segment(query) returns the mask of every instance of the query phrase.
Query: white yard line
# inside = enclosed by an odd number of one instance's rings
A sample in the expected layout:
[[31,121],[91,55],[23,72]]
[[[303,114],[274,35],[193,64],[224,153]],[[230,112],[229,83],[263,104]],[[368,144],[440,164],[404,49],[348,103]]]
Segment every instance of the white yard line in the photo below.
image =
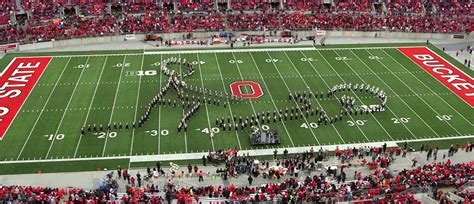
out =
[[[245,79],[243,77],[242,72],[241,74],[239,63],[235,63],[236,66],[240,77],[238,80],[245,81]],[[257,115],[257,113],[254,107],[253,103],[254,103],[252,99],[248,99],[249,102],[252,108],[252,110],[255,116]],[[259,127],[261,128],[260,120],[256,119],[256,123],[257,122]],[[233,59],[235,61],[237,61],[234,53],[232,53]],[[246,93],[248,93],[247,87],[245,86],[244,88]]]
[[[135,124],[137,118],[138,106],[140,95],[141,81],[142,77],[140,74],[139,79],[139,81],[137,91],[136,101],[135,105],[134,118],[133,124]],[[132,138],[131,142],[130,151],[129,155],[131,156],[133,152],[134,140],[135,132],[135,128],[132,128]],[[142,55],[142,57],[140,71],[143,70],[144,58],[145,55]]]
[[[159,105],[158,108],[158,154],[160,154],[161,148],[161,105]],[[159,79],[160,77],[159,90],[157,91],[161,91],[162,85],[162,75],[163,75],[161,71],[161,64],[163,60],[163,55],[160,55],[160,66],[158,71],[160,75]]]
[[[87,112],[83,125],[84,128],[86,124],[87,123],[90,112],[91,108],[92,110],[92,105],[94,101],[98,88],[99,85],[101,80],[102,75],[105,68],[106,63],[107,63],[108,58],[107,56],[103,64],[99,77],[98,81],[99,83],[97,83],[95,88],[94,91],[90,104],[87,110]],[[83,135],[81,134],[79,138],[79,140],[76,146],[75,150],[74,157],[76,157]]]
[[[275,103],[266,83],[264,79],[263,81],[263,77],[260,71],[259,67],[256,62],[251,52],[248,52],[248,53],[251,57],[254,64],[258,72],[261,79],[264,84],[265,88],[269,95],[275,109],[275,110],[278,114],[281,119],[282,115],[279,112],[279,110]],[[285,130],[285,131],[287,134],[293,147],[295,146],[291,136],[286,126],[284,121],[283,120],[281,121]],[[234,55],[234,59],[235,61],[235,57]],[[240,74],[240,69],[239,72]],[[238,64],[237,62],[236,64]],[[242,78],[242,75],[241,76]],[[242,79],[243,81],[243,78]]]
[[[283,82],[283,83],[287,89],[290,94],[291,92],[291,91],[289,87],[286,82],[282,76],[282,75],[275,63],[272,56],[268,53],[270,52],[266,52],[268,56],[272,62],[272,64],[280,77],[280,78]],[[297,110],[299,110],[302,115],[305,122],[309,125],[310,123],[305,116],[303,112],[300,108],[299,104],[295,101],[294,102],[297,108]],[[315,134],[313,130],[314,129],[310,127],[309,129],[311,133],[315,139],[319,146],[321,144]],[[304,82],[307,87],[310,87],[305,83],[307,82]],[[259,73],[261,76],[260,72],[259,70]],[[263,78],[262,79],[264,82]],[[266,82],[265,85],[266,87]],[[298,73],[299,75],[299,72]]]
[[[28,135],[27,139],[24,143],[19,154],[18,155],[17,160],[19,159],[25,148],[35,128],[43,113],[45,108],[47,105],[57,86],[55,85],[49,95],[47,99],[40,112],[40,113],[36,119],[36,120]],[[68,66],[71,59],[72,58],[68,58],[68,60],[61,72],[55,83],[55,84],[59,84],[58,83],[62,77],[62,76],[65,71],[67,66]],[[13,63],[13,60],[12,61]]]
[[[116,102],[116,101],[118,94],[120,86],[120,82],[122,78],[123,71],[125,68],[124,69],[126,58],[128,56],[124,56],[124,58],[122,64],[121,70],[119,78],[119,82],[117,86],[116,90],[112,107],[111,115],[109,120],[108,124],[111,124],[113,118]],[[102,156],[104,156],[106,148],[109,135],[110,131],[111,130],[107,130],[105,137],[105,141],[103,149]]]
[[[235,53],[242,52],[264,52],[269,51],[267,52],[278,51],[291,51],[310,50],[308,51],[317,50],[345,50],[376,49],[385,49],[402,48],[400,47],[393,47],[389,46],[385,47],[359,47],[337,48],[316,48],[308,45],[307,47],[272,47],[266,47],[243,49],[207,49],[181,50],[177,50],[169,49],[171,50],[149,51],[144,51],[143,54],[148,55],[173,54],[189,54],[202,53],[200,54],[207,53],[224,53],[237,52]],[[128,53],[126,54],[97,54],[83,55],[85,54],[77,55],[67,55],[53,56],[56,58],[79,57],[89,57],[122,56],[141,56],[143,53]],[[424,47],[422,46],[402,46],[405,47]]]
[[[76,82],[76,86],[75,86],[71,95],[69,99],[65,109],[68,109],[69,106],[76,91],[78,86],[77,85],[81,79],[85,69],[88,69],[84,67],[85,68],[82,68],[80,75],[77,80]],[[62,115],[61,119],[56,131],[55,132],[54,137],[57,135],[64,120],[65,116],[67,112],[68,111],[64,111]],[[48,150],[46,156],[45,154],[45,158],[49,158],[48,157],[56,139],[54,138],[53,139]],[[83,64],[87,65],[89,61],[90,57],[87,57],[87,59],[85,63]]]
[[[421,97],[420,96],[416,96],[426,105],[437,115],[441,115],[430,105]],[[395,74],[392,75],[394,76],[408,88],[411,92],[416,94],[416,92],[397,75]],[[454,130],[455,130],[458,135],[462,135],[461,134],[456,128],[451,125],[449,121],[445,120],[444,121]],[[399,65],[399,66],[403,67],[400,63],[387,53],[384,50],[383,52],[387,55]],[[387,67],[387,66],[382,63],[385,68],[390,71],[392,70],[388,68]]]
[[[0,164],[34,163],[66,162],[71,161],[98,161],[105,160],[128,159],[132,162],[145,162],[168,161],[187,160],[194,159],[198,159],[202,158],[203,153],[208,153],[205,151],[201,152],[181,154],[150,155],[130,156],[121,156],[103,157],[99,158],[95,157],[83,158],[55,159],[24,160],[13,160],[9,161],[5,159],[4,161],[0,161]],[[278,152],[283,152],[284,149],[292,150],[295,153],[301,153],[308,150],[312,147],[316,150],[320,148],[327,149],[330,151],[334,151],[337,146],[341,149],[345,149],[349,148],[362,146],[363,147],[367,147],[382,146],[385,142],[389,146],[395,145],[396,143],[413,142],[441,141],[448,140],[467,139],[474,138],[474,135],[464,135],[460,136],[448,136],[436,138],[429,138],[417,139],[405,140],[389,141],[356,143],[352,144],[338,144],[332,145],[314,146],[310,146],[303,148],[299,147],[285,148],[278,149]],[[249,153],[251,156],[255,156],[272,155],[274,149],[258,149],[254,150],[243,150],[239,151],[239,155],[245,154]]]
[[[201,80],[202,89],[204,90],[205,89],[204,84],[202,78],[201,63],[198,62],[200,62],[199,53],[195,54],[197,55],[197,59],[199,68],[199,72]],[[204,100],[204,106],[205,104],[207,118],[209,129],[208,129],[210,133],[212,131],[210,121],[208,107],[206,102]],[[210,137],[211,138],[212,148],[214,152],[215,150],[214,144],[213,137]],[[203,97],[205,96],[203,93]]]
[[[421,80],[412,73],[410,71],[409,74],[410,74],[415,78],[424,86],[428,89],[435,95],[440,99],[453,110],[459,115],[467,122],[472,126],[473,126],[473,123],[472,123],[455,109],[453,106],[446,101],[436,92],[428,86],[427,87],[426,83]],[[392,59],[404,69],[404,70],[409,71],[408,69],[407,69],[403,66],[397,61],[392,57]],[[445,60],[445,61],[451,65],[451,66],[455,67],[457,66],[452,65],[449,61]],[[429,75],[434,78],[434,76],[428,73],[428,75]],[[384,49],[383,52],[385,52],[388,56],[388,54]],[[444,60],[442,57],[438,55],[440,57]],[[463,71],[459,69],[457,69],[460,71]],[[468,75],[466,74],[466,76],[470,76]],[[460,100],[464,101],[463,99]],[[367,52],[371,53],[368,51],[367,51]],[[433,50],[432,52],[434,53]],[[457,95],[456,93],[455,95]]]
[[[375,73],[362,59],[351,50],[351,52],[359,61],[363,63],[365,67],[369,69],[371,72]],[[376,74],[374,75],[388,88],[394,93],[396,93],[381,77]],[[412,135],[415,139],[418,139],[414,133],[407,127],[405,123],[401,123]],[[395,114],[391,109],[386,106],[386,109],[390,111],[396,118],[401,118]],[[403,100],[401,97],[397,97],[404,102],[404,104],[408,106]],[[380,63],[381,63],[379,59],[375,59]],[[370,52],[368,53],[372,55]],[[409,108],[411,109],[410,106]],[[365,84],[365,81],[364,82]]]
[[[320,74],[318,70],[315,67],[311,61],[307,61],[311,66],[312,68],[320,79],[322,80],[325,85],[326,85],[327,89],[330,89],[331,88],[324,78],[322,77],[325,75]],[[304,52],[303,51],[300,52],[307,60],[308,58]],[[351,119],[351,120],[355,121],[355,120],[350,114],[348,115]],[[325,60],[326,63],[331,66],[327,60]],[[366,136],[367,141],[369,141],[367,137]],[[334,124],[333,125],[334,127]],[[337,129],[336,130],[337,132]]]
[[[289,60],[293,67],[296,71],[302,80],[305,84],[307,88],[310,92],[311,94],[316,95],[311,89],[309,85],[308,85],[306,81],[302,76],[301,74],[296,67],[294,63],[291,59],[286,52],[284,52],[288,60]],[[338,135],[342,142],[343,141],[345,144],[345,141],[337,129],[334,124],[331,124],[331,125]],[[319,107],[324,107],[320,104],[319,100],[314,100],[318,103]],[[313,68],[314,70],[314,66],[310,63],[310,64]],[[328,86],[325,82],[324,83]],[[307,62],[309,62],[308,60]],[[302,51],[301,52],[302,54]],[[305,57],[306,59],[306,56]]]
[[[388,132],[380,122],[374,115],[375,114],[368,114],[372,116],[372,117],[383,130],[392,140],[394,140],[390,133]],[[358,73],[346,62],[348,61],[342,60],[346,65],[347,66],[350,68],[353,73]],[[362,77],[358,76],[356,76],[366,84],[368,84]],[[358,100],[362,101],[356,93],[355,96]],[[333,52],[337,54],[336,55],[340,57],[339,53],[336,51]],[[344,79],[340,76],[341,79],[346,83]],[[389,108],[385,108],[388,110],[393,113]]]
[[[184,131],[184,136],[185,148],[185,152],[188,153],[187,136],[187,131]],[[209,115],[207,114],[208,121],[209,125],[209,131],[211,131],[211,129],[209,119]],[[180,74],[182,73],[182,65],[181,63],[179,64]],[[211,141],[213,149],[214,151],[214,145],[213,140],[211,137]],[[185,115],[185,112],[183,107],[182,111],[182,115]],[[181,59],[181,54],[180,55],[179,53],[178,58]],[[182,82],[182,75],[180,75],[180,79]],[[206,106],[206,113],[208,113],[207,110],[207,103]],[[198,58],[198,63],[199,61],[199,56]],[[200,71],[201,74],[201,69],[199,69]],[[203,88],[204,90],[204,86],[203,84]],[[201,77],[202,79],[202,76]]]
[[[222,85],[224,93],[226,93],[227,94],[225,86],[223,77],[220,66],[218,58],[216,53],[214,53],[215,59],[216,59],[216,63],[218,68],[219,74],[221,78]],[[231,105],[228,99],[226,101],[229,108],[229,112],[231,116],[234,127],[235,127],[235,123],[233,115],[234,115],[232,110]],[[239,145],[239,149],[242,149],[241,143],[239,137],[238,131],[235,131],[236,137]]]
[[[392,140],[394,140],[390,133],[388,132],[380,122],[374,115],[375,114],[368,114],[372,116],[372,117],[384,131]],[[353,73],[357,73],[352,67],[346,60],[342,60],[350,69]],[[364,84],[368,84],[362,77],[358,76],[357,76]],[[386,109],[387,110],[391,112],[392,114],[396,116],[387,106]],[[335,54],[340,57],[340,54],[336,51],[334,51]],[[358,95],[354,95],[359,99],[360,100],[359,96]],[[344,81],[344,80],[341,76],[340,78]]]
[[[394,94],[392,95],[395,96],[396,96],[400,98],[401,100],[405,105],[406,106],[415,114],[418,118],[419,119],[433,132],[436,136],[439,136],[437,132],[432,129],[431,126],[430,126],[418,115],[416,111],[415,111],[408,105],[406,101],[401,98],[402,95],[395,94],[397,93],[393,91],[390,86],[387,85],[387,88],[388,86],[390,90],[391,89]],[[417,95],[418,94],[414,94],[413,96]],[[391,96],[390,94],[389,96]],[[416,136],[415,137],[416,139]]]
[[[335,73],[336,73],[341,80],[345,83],[344,79],[341,77],[332,65],[333,64],[330,64],[328,60],[324,57],[320,51],[317,51],[317,52],[324,60],[330,67],[334,72]],[[363,131],[362,130],[358,125],[355,125],[363,135],[366,139],[368,141],[370,141]],[[328,87],[329,88],[331,88],[324,80],[321,76],[321,78],[325,83]],[[357,97],[357,93],[356,95],[353,90],[351,90],[358,99],[360,97]],[[353,118],[349,113],[350,118],[353,120],[354,120]],[[361,101],[360,98],[359,101]]]

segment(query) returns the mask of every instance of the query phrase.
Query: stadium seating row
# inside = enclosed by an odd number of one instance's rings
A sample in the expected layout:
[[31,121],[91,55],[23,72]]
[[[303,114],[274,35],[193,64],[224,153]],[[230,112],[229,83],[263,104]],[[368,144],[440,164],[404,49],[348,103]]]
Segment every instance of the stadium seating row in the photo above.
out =
[[[239,187],[232,185],[227,187],[219,186],[185,187],[177,187],[170,181],[161,189],[157,186],[149,184],[142,188],[127,187],[127,194],[119,195],[115,192],[102,190],[88,191],[81,189],[56,189],[43,187],[5,186],[0,186],[0,201],[25,202],[39,202],[44,201],[56,203],[58,202],[75,203],[105,202],[109,201],[113,202],[118,200],[135,203],[141,201],[149,201],[157,203],[170,199],[178,199],[178,201],[198,201],[203,198],[216,198],[245,201],[265,201],[272,200],[317,202],[346,201],[350,200],[356,203],[364,203],[364,201],[377,201],[382,204],[391,201],[398,203],[419,203],[407,189],[414,188],[432,188],[436,193],[438,188],[447,187],[459,188],[468,182],[473,173],[472,163],[451,164],[449,160],[446,162],[430,164],[408,170],[404,170],[398,173],[392,173],[384,169],[375,171],[370,175],[354,178],[354,181],[338,184],[327,179],[323,175],[308,177],[302,182],[293,177],[287,179],[279,183],[271,183],[260,186],[247,186]],[[471,200],[473,195],[461,189],[457,194],[467,201]],[[438,192],[439,197],[444,196]]]
[[[387,9],[382,12],[367,12],[377,8],[372,0],[355,1],[336,1],[336,7],[332,7],[322,4],[322,0],[298,1],[285,1],[287,9],[283,10],[271,3],[255,1],[232,1],[232,9],[237,10],[257,10],[253,12],[223,12],[213,10],[213,1],[204,1],[199,3],[186,1],[180,1],[177,5],[180,10],[176,11],[168,9],[172,4],[168,3],[156,4],[148,0],[138,1],[134,3],[122,3],[99,0],[90,1],[74,0],[72,5],[66,4],[65,0],[51,2],[40,0],[21,0],[21,6],[16,5],[15,0],[7,0],[0,3],[0,36],[0,43],[47,41],[53,39],[62,39],[134,33],[161,32],[167,33],[172,32],[215,31],[227,30],[242,31],[283,30],[287,29],[296,30],[306,30],[316,28],[327,30],[390,31],[413,32],[456,33],[470,32],[474,30],[472,22],[472,5],[468,1],[448,2],[439,0],[426,2],[405,0],[391,1],[385,4]],[[10,13],[21,13],[18,8],[31,13],[27,19],[22,15],[16,15],[17,23],[10,23]],[[80,15],[76,15],[73,5],[79,5]],[[204,11],[199,13],[189,13],[185,11]],[[107,11],[107,4],[111,6],[111,12]]]

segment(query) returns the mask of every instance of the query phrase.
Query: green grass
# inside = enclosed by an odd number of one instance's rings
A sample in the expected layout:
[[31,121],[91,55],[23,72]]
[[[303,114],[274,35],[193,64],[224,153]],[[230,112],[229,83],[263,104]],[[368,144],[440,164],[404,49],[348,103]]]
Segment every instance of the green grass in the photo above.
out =
[[0,164],[0,172],[2,175],[13,174],[29,174],[42,173],[65,172],[71,172],[92,171],[96,171],[115,170],[119,166],[126,169],[129,165],[128,160],[92,160],[90,161],[74,161],[52,162],[44,163],[36,162],[26,163],[4,164]]
[[[249,130],[237,131],[219,131],[212,140],[203,130],[215,127],[215,118],[232,114],[246,116],[254,112],[269,111],[295,106],[294,102],[288,100],[288,93],[298,91],[326,92],[328,88],[341,83],[367,83],[378,86],[389,95],[387,110],[376,114],[348,117],[334,125],[325,125],[314,128],[303,128],[302,124],[316,122],[315,117],[267,125],[279,132],[283,143],[279,146],[269,146],[264,148],[360,143],[382,141],[398,141],[473,135],[474,128],[468,120],[472,119],[473,109],[406,57],[395,48],[376,48],[371,49],[332,49],[301,51],[279,51],[239,52],[183,54],[173,51],[163,55],[145,54],[139,51],[115,51],[26,54],[30,56],[40,55],[61,56],[54,58],[17,116],[4,139],[0,143],[0,161],[52,159],[92,158],[145,155],[204,152],[229,148],[252,149],[248,138]],[[204,61],[196,69],[195,74],[184,79],[188,84],[229,93],[231,82],[249,80],[259,83],[264,93],[262,97],[233,104],[226,108],[209,105],[201,107],[189,124],[188,132],[177,132],[176,128],[183,109],[164,106],[154,109],[147,124],[142,128],[134,130],[122,130],[102,136],[90,134],[80,137],[80,128],[85,124],[106,124],[110,122],[132,122],[143,114],[146,105],[166,81],[167,77],[160,74],[140,77],[128,75],[139,70],[159,70],[154,64],[170,57],[180,57],[192,61]],[[340,107],[335,99],[325,99],[311,102],[315,107],[322,106],[330,115],[340,112]],[[356,94],[360,99],[357,104],[374,103],[373,99],[364,94]],[[366,47],[387,47],[416,45],[421,44],[375,44]],[[8,54],[0,62],[3,69],[16,55]],[[70,163],[88,169],[97,168],[92,161],[87,165],[79,163]],[[443,122],[436,118],[440,115],[452,115],[451,120]],[[8,173],[10,165],[0,164],[0,173]],[[393,118],[409,118],[407,123],[394,123]],[[359,48],[366,45],[346,45],[333,48]],[[67,167],[53,167],[53,171],[74,170]],[[443,53],[439,53],[457,66],[462,66]],[[172,91],[166,97],[174,100],[176,94]],[[87,64],[89,68],[81,69],[76,67]],[[372,60],[368,56],[377,56],[380,60]],[[345,56],[350,60],[335,60]],[[463,70],[472,76],[472,70]],[[243,63],[230,63],[238,59]],[[51,134],[58,139],[49,140]],[[120,64],[130,64],[122,69]],[[435,51],[440,51],[429,44]],[[33,127],[39,116],[38,123]]]

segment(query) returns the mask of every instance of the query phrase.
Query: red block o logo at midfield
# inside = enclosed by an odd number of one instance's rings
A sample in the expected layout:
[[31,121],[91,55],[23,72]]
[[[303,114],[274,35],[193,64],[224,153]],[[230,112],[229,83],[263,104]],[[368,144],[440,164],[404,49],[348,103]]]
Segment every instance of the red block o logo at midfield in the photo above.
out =
[[[261,97],[263,94],[263,92],[261,88],[259,83],[251,81],[239,81],[237,82],[232,82],[234,83],[230,84],[231,90],[233,95],[246,99],[250,99],[257,98]],[[243,86],[248,86],[252,89],[252,93],[248,93],[246,94],[242,93],[241,88]]]

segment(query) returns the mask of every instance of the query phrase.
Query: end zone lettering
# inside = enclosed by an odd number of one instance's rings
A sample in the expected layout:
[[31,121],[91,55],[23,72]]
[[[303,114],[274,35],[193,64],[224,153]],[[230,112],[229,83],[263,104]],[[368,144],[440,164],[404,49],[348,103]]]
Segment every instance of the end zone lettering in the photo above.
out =
[[399,48],[399,50],[439,81],[452,91],[472,107],[474,107],[474,82],[473,78],[463,72],[456,67],[451,64],[429,49],[425,47],[416,47],[412,48]]
[[19,111],[44,71],[51,60],[51,57],[23,57],[19,58],[16,58],[10,63],[8,67],[4,69],[2,73],[0,73],[0,140],[3,139],[5,134]]

